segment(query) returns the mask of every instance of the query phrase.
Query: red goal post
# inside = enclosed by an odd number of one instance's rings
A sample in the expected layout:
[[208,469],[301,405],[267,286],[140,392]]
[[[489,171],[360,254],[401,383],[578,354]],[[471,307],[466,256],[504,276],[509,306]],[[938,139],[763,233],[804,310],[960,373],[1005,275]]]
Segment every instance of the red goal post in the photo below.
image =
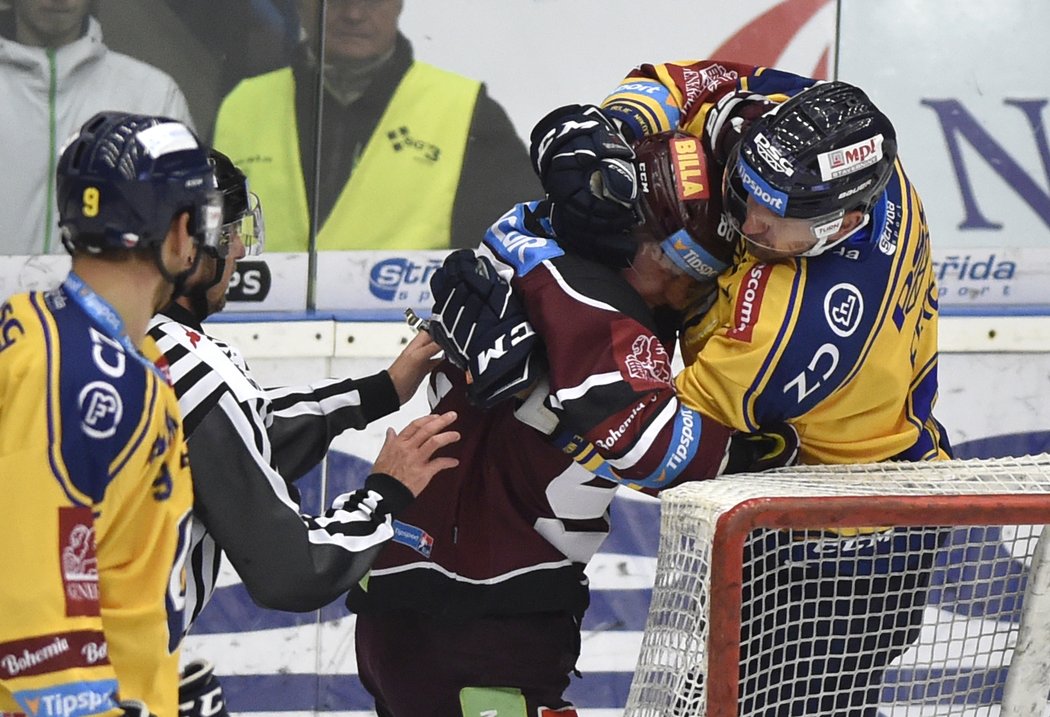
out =
[[1050,576],[1036,545],[1044,524],[1050,523],[1050,455],[1025,458],[803,467],[688,484],[661,494],[661,533],[653,598],[624,717],[835,715],[969,715],[1043,715],[1050,689]]

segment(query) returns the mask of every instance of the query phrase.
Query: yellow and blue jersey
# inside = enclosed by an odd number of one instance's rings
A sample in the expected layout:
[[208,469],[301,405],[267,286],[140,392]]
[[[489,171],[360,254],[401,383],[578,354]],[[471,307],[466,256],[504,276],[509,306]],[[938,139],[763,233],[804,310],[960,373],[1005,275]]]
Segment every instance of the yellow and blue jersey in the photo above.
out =
[[799,431],[803,463],[856,463],[893,459],[916,460],[942,459],[951,456],[946,435],[932,414],[937,392],[937,291],[932,268],[929,232],[920,199],[898,163],[886,191],[873,208],[870,223],[837,249],[815,257],[764,264],[746,256],[720,278],[716,303],[685,330],[681,343],[686,367],[676,380],[681,402],[735,429],[751,432],[776,421],[789,421]]
[[679,129],[699,137],[706,135],[715,140],[721,135],[721,124],[730,116],[738,116],[741,104],[756,103],[761,108],[784,101],[812,85],[815,80],[776,69],[719,60],[686,60],[654,64],[643,64],[633,69],[623,81],[603,100],[602,109],[618,121],[636,139],[668,130]]
[[[886,190],[872,210],[869,223],[837,249],[818,256],[765,265],[742,253],[732,267],[718,279],[719,293],[709,312],[690,321],[681,340],[686,369],[675,380],[682,403],[736,430],[751,432],[776,421],[790,421],[799,431],[803,463],[859,463],[894,458],[913,460],[946,458],[951,453],[945,432],[932,415],[937,391],[937,289],[932,270],[929,233],[919,196],[898,162]],[[716,60],[689,60],[637,66],[603,102],[603,109],[637,137],[676,128],[700,137],[716,156],[738,135],[733,124],[749,121],[812,85],[814,80],[775,69]]]
[[0,604],[0,712],[23,712],[34,717],[67,717],[115,711],[115,699],[141,699],[158,717],[177,714],[178,648],[185,597],[184,563],[193,493],[175,392],[147,358],[131,344],[115,311],[73,274],[56,291],[16,295],[0,308],[0,489],[11,518],[0,523],[0,566],[6,585]]

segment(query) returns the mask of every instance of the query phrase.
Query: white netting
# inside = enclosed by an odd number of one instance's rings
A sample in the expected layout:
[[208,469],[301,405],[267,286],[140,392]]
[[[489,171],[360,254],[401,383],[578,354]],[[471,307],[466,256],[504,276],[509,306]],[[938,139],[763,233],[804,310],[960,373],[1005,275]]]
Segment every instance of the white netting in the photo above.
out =
[[[690,484],[664,492],[657,572],[646,630],[624,717],[663,717],[693,715],[894,715],[999,715],[1037,538],[1050,518],[1050,455],[1012,459],[801,467]],[[1043,715],[1047,693],[1045,659],[1013,686],[1027,706],[1009,714]],[[1031,654],[1050,652],[1050,628],[1033,633]]]

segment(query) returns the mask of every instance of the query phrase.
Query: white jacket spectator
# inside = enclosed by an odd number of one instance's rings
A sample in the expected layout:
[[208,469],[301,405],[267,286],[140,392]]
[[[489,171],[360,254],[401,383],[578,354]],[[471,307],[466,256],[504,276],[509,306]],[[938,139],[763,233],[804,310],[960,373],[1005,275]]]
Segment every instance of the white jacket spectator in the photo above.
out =
[[[0,133],[5,139],[0,145],[0,188],[7,211],[0,212],[0,253],[17,255],[63,253],[54,194],[55,163],[66,140],[98,110],[118,110],[171,117],[193,127],[186,99],[173,78],[155,67],[113,51],[103,43],[101,26],[95,18],[87,15],[87,2],[80,3],[82,15],[74,26],[72,40],[63,43],[59,34],[47,34],[59,21],[57,11],[51,12],[39,6],[39,0],[13,0],[11,17],[5,26],[0,12]],[[70,23],[69,9],[61,21]]]

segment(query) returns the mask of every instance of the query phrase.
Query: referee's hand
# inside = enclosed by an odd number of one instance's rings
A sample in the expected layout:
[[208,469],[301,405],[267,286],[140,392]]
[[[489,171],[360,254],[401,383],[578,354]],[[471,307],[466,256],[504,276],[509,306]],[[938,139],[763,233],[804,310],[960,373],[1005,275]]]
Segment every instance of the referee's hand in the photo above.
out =
[[416,496],[427,486],[437,472],[459,465],[459,460],[450,456],[434,457],[437,451],[458,441],[461,437],[458,431],[446,430],[455,420],[457,415],[454,411],[441,414],[429,414],[414,420],[398,433],[389,428],[383,446],[372,468],[372,472],[389,474],[402,483]]

